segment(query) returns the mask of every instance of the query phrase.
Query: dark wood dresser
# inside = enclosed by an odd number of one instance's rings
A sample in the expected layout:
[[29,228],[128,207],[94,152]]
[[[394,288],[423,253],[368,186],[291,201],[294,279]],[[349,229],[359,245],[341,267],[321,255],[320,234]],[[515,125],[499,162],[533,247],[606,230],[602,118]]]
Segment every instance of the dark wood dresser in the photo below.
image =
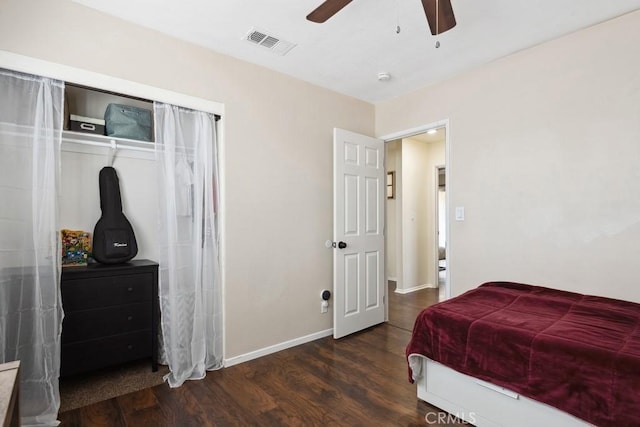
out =
[[62,329],[61,376],[68,376],[137,359],[150,358],[152,370],[157,371],[157,339],[159,315],[158,300],[158,264],[148,260],[134,260],[127,263],[114,265],[94,264],[84,267],[68,267],[63,269],[61,283],[62,304],[64,311],[64,317]]

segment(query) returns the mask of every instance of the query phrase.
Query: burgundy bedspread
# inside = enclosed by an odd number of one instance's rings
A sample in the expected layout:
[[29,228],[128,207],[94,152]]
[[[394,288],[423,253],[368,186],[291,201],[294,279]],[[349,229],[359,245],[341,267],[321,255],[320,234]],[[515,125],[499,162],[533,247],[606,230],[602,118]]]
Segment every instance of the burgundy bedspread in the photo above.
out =
[[533,399],[553,406],[598,426],[640,426],[640,304],[600,297],[584,295],[535,286],[505,282],[490,282],[462,295],[426,309],[416,319],[412,338],[406,349],[407,356],[414,354],[422,355],[458,371],[509,389]]

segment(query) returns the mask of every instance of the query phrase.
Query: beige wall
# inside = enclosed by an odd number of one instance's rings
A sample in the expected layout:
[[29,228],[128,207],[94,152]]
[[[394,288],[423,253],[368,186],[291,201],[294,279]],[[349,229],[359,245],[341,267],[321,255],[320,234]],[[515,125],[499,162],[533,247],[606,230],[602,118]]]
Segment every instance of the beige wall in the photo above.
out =
[[438,282],[436,272],[436,227],[435,223],[436,197],[435,189],[436,185],[436,166],[445,164],[445,142],[428,143],[410,138],[404,138],[402,142],[402,167],[401,172],[402,178],[401,207],[402,223],[402,254],[401,258],[403,266],[402,280],[398,285],[399,291],[405,291],[424,286],[437,287]]
[[[640,11],[518,53],[437,85],[376,105],[376,135],[385,135],[448,118],[450,122],[449,194],[451,198],[450,273],[452,296],[490,280],[513,280],[640,301],[640,266],[638,262],[640,235],[640,61],[637,42],[640,38]],[[465,206],[466,221],[453,221],[454,206]]]
[[398,291],[403,291],[427,284],[426,265],[425,237],[427,217],[426,183],[428,172],[427,167],[427,144],[406,138],[402,142],[402,184],[401,202],[402,226],[402,256],[403,280],[398,285]]
[[69,1],[3,0],[0,6],[0,49],[109,75],[219,102],[225,104],[226,228],[226,358],[232,357],[331,328],[331,313],[320,314],[320,290],[332,287],[332,253],[324,247],[324,241],[332,236],[332,129],[338,127],[370,135],[374,132],[374,106],[256,66],[191,45],[104,15]]

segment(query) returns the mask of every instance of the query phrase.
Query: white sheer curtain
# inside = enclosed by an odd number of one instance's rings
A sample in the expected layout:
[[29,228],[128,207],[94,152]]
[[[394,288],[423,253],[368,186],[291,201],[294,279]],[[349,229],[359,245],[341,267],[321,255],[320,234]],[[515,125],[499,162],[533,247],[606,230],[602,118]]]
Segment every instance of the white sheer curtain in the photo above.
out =
[[21,412],[23,425],[55,425],[60,402],[58,386],[60,363],[60,347],[61,325],[63,316],[59,288],[61,261],[58,234],[57,188],[59,173],[64,83],[50,79],[26,75],[0,69],[0,362],[21,360]]
[[218,171],[215,117],[211,114],[195,111],[160,103],[154,103],[157,166],[159,185],[159,225],[160,259],[159,286],[161,317],[161,362],[169,366],[170,372],[165,378],[171,387],[178,387],[187,379],[202,379],[207,371],[222,367],[222,331],[220,270],[219,266],[217,213],[218,203]]

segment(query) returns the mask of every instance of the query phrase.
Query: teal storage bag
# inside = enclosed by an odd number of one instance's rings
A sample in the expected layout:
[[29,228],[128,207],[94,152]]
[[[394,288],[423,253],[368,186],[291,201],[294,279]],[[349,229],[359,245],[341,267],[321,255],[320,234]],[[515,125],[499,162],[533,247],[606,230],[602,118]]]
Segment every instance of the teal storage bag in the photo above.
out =
[[146,109],[131,106],[111,103],[107,107],[104,118],[105,120],[106,134],[109,136],[147,141],[151,141],[151,130],[152,128],[151,111]]

